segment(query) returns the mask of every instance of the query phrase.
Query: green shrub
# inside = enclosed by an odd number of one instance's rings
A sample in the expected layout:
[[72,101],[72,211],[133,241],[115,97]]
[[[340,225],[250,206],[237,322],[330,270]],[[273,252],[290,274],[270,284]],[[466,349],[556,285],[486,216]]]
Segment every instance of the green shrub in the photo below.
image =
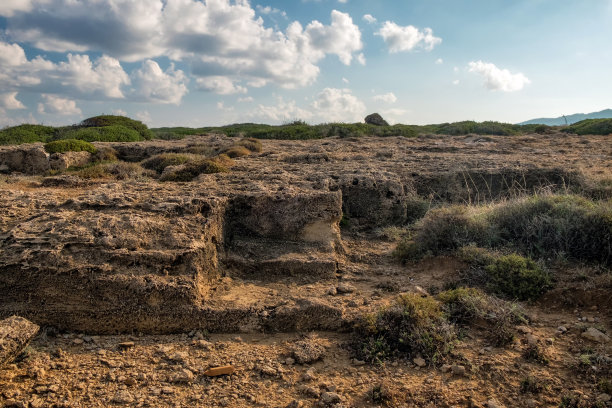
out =
[[116,150],[111,147],[105,146],[97,149],[95,153],[91,159],[95,162],[113,162],[117,161],[117,154]]
[[551,284],[550,276],[534,261],[516,254],[501,256],[485,268],[491,279],[491,287],[494,292],[519,300],[531,300],[536,299],[550,288]]
[[161,175],[166,167],[179,165],[184,164],[193,159],[193,158],[185,154],[167,153],[156,155],[151,157],[142,162],[142,166],[147,169],[155,171]]
[[376,315],[368,315],[357,327],[353,335],[353,349],[357,357],[363,360],[371,362],[380,362],[391,357],[405,356],[412,358],[420,355],[427,361],[433,364],[440,363],[451,351],[456,337],[455,332],[448,322],[438,301],[430,297],[424,297],[414,294],[407,294],[398,297],[394,304],[381,310]]
[[[89,118],[82,121],[79,126],[87,128],[94,128],[117,127],[127,128],[136,132],[140,135],[138,140],[152,140],[153,134],[146,125],[141,122],[124,116],[106,115],[102,115]],[[134,141],[132,140],[112,140],[115,141]]]
[[579,196],[556,196],[538,196],[505,204],[497,207],[490,213],[490,221],[498,232],[498,245],[511,247],[535,258],[548,257],[560,257],[592,262],[599,262],[608,265],[612,263],[612,202],[610,201],[595,202]]
[[580,135],[607,135],[612,134],[612,119],[587,119],[582,121],[577,122],[563,129],[563,132],[574,133]]
[[223,160],[213,159],[199,159],[190,161],[170,172],[164,173],[160,179],[162,181],[185,182],[191,181],[202,174],[210,174],[227,172],[229,171]]
[[91,127],[79,128],[66,132],[64,137],[69,138],[83,140],[90,142],[98,141],[101,142],[132,142],[145,140],[138,131],[130,128],[119,125],[111,125],[113,126],[97,127]]
[[84,151],[94,154],[96,150],[95,146],[88,142],[81,140],[70,139],[61,140],[53,141],[48,143],[44,145],[45,150],[49,153],[82,152],[80,151]]
[[9,127],[0,131],[0,145],[8,145],[41,142],[45,143],[53,139],[55,131],[53,127],[38,125],[25,124],[20,126]]

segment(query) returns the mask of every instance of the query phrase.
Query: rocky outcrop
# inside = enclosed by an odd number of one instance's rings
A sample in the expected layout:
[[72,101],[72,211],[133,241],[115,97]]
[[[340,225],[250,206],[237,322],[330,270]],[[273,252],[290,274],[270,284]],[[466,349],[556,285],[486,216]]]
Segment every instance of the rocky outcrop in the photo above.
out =
[[26,319],[16,316],[12,316],[0,321],[0,366],[13,361],[25,348],[38,332],[39,327]]
[[50,156],[44,149],[43,144],[33,144],[35,145],[13,146],[3,147],[0,151],[0,169],[4,169],[4,172],[18,172],[26,174],[42,174],[47,172],[50,168],[49,160]]
[[383,119],[381,115],[377,113],[373,113],[365,117],[364,121],[367,124],[378,126],[389,126],[388,122]]

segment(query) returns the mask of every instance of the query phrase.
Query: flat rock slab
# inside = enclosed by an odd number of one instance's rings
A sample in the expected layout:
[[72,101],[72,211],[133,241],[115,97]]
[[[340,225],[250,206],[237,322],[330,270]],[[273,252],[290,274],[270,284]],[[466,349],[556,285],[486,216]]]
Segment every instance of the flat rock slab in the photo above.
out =
[[39,331],[39,326],[22,317],[13,316],[0,321],[0,366],[13,361],[24,349]]

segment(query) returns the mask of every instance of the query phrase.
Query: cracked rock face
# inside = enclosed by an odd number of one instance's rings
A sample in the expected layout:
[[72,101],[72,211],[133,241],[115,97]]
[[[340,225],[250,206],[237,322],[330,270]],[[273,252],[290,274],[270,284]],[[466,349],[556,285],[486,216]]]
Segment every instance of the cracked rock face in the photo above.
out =
[[[237,160],[230,173],[202,175],[192,183],[161,183],[157,180],[93,181],[71,176],[40,179],[23,177],[14,183],[0,184],[0,295],[0,318],[18,314],[41,324],[94,333],[138,332],[165,333],[195,329],[224,332],[335,330],[345,327],[353,303],[342,303],[342,296],[328,296],[325,291],[348,269],[343,266],[350,257],[339,227],[344,215],[354,231],[367,231],[390,225],[403,225],[414,220],[415,203],[443,200],[449,202],[506,197],[520,180],[522,190],[535,189],[544,184],[566,188],[568,183],[582,183],[571,166],[577,162],[581,168],[604,166],[607,157],[595,155],[586,145],[570,142],[576,152],[559,157],[538,156],[538,166],[519,149],[529,138],[490,138],[484,146],[465,138],[406,139],[402,138],[331,139],[310,141],[264,141],[264,152]],[[40,146],[0,147],[0,164],[10,168],[20,161],[23,174],[44,174],[52,161],[68,166],[86,158],[82,153],[51,159]],[[122,157],[137,160],[163,152],[175,152],[190,146],[223,146],[231,144],[233,139],[215,135],[168,142],[155,141],[132,144],[112,144]],[[319,282],[322,286],[320,293],[306,288]],[[556,135],[547,143],[562,147]]]

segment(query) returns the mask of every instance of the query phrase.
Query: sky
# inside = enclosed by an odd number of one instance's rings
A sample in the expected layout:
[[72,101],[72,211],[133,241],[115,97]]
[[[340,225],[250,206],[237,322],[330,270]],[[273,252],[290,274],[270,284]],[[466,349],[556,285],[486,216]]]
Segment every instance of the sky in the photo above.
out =
[[55,125],[71,124],[98,114],[119,114],[136,118],[151,126],[210,126],[248,122],[280,124],[302,119],[309,123],[360,122],[369,113],[378,112],[391,123],[422,124],[472,120],[495,120],[514,123],[534,118],[598,111],[612,107],[612,0],[148,0],[0,0],[0,127],[28,122]]

